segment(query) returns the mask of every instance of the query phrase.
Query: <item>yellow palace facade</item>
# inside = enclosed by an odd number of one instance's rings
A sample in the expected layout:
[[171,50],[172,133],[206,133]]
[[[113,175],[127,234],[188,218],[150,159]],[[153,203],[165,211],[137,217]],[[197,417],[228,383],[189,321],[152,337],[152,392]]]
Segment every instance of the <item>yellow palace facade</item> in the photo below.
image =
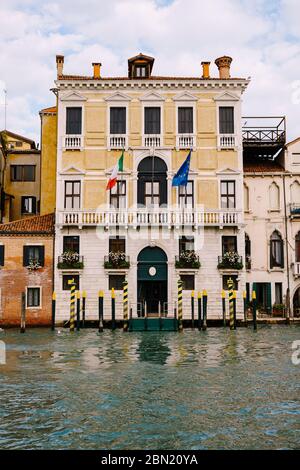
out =
[[[116,293],[117,318],[122,316],[122,287],[124,280],[128,281],[129,300],[133,316],[144,315],[172,314],[176,307],[177,279],[182,279],[186,316],[190,317],[190,299],[192,291],[208,290],[208,317],[221,318],[221,292],[230,276],[234,281],[242,302],[241,292],[245,289],[245,241],[243,211],[243,171],[241,113],[242,96],[250,80],[230,77],[231,57],[224,56],[215,60],[217,77],[210,77],[210,63],[204,61],[197,77],[163,77],[153,75],[154,58],[140,54],[128,60],[128,75],[123,77],[103,77],[100,63],[94,63],[92,76],[66,75],[64,71],[64,56],[57,56],[57,78],[56,82],[57,108],[55,285],[57,300],[58,321],[69,318],[69,279],[74,278],[78,290],[87,292],[86,319],[97,319],[98,290],[104,291],[104,315],[109,314],[110,292],[113,287]],[[172,187],[172,179],[186,158],[192,149],[188,183],[186,187]],[[113,190],[106,190],[107,181],[123,151],[124,165]]]

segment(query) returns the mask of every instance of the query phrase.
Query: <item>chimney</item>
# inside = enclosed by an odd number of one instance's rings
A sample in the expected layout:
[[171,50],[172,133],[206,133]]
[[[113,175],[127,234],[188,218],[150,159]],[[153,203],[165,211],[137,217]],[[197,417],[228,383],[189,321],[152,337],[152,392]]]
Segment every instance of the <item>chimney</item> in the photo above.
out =
[[216,66],[217,65],[219,72],[219,78],[222,79],[229,79],[230,77],[230,67],[232,60],[232,58],[228,56],[223,56],[219,58],[218,57],[215,61]]
[[59,76],[63,75],[64,56],[62,55],[56,55],[56,59],[57,73],[57,78],[59,78]]
[[205,61],[201,62],[201,64],[203,69],[203,73],[202,78],[207,79],[211,78],[210,77],[210,72],[209,70],[210,62],[206,62]]
[[102,64],[100,63],[92,63],[93,69],[93,78],[96,79],[102,78],[100,76],[100,69]]

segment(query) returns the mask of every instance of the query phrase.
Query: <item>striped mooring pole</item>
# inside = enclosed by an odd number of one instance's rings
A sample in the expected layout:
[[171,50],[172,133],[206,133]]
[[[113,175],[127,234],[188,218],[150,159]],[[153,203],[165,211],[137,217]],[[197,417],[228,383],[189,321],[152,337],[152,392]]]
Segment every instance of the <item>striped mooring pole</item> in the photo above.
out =
[[126,279],[123,284],[123,332],[128,331],[128,282]]
[[22,292],[21,297],[21,316],[20,329],[20,333],[25,333],[26,325],[26,299],[25,292]]
[[85,326],[85,320],[86,304],[86,299],[87,295],[86,291],[83,291],[82,294],[82,323],[81,325],[83,329]]
[[224,290],[222,290],[222,308],[223,322],[223,326],[226,326],[226,294]]
[[178,280],[178,329],[181,333],[183,330],[183,319],[182,302],[182,286],[183,284],[181,280]]
[[77,291],[76,298],[77,298],[76,313],[76,330],[79,331],[80,329],[80,291]]
[[111,290],[111,317],[112,321],[111,324],[112,330],[114,330],[116,329],[115,312],[115,290],[113,287]]
[[235,327],[234,314],[234,300],[233,281],[230,277],[230,279],[228,279],[227,283],[229,291],[229,322],[230,328],[232,331]]
[[52,297],[52,308],[51,325],[51,330],[54,331],[55,329],[55,321],[56,305],[56,294],[57,293],[53,292]]
[[203,301],[203,314],[202,329],[204,332],[207,328],[207,302],[208,298],[207,291],[205,290],[203,290],[203,295],[202,293]]
[[74,332],[75,328],[75,310],[76,292],[76,288],[75,284],[74,279],[72,279],[68,281],[68,283],[70,286],[70,332]]
[[252,295],[252,299],[253,317],[253,326],[254,330],[257,330],[257,304],[256,295],[256,291],[253,290]]
[[200,330],[202,325],[201,323],[202,323],[201,313],[202,309],[202,294],[199,290],[198,292],[198,330]]
[[238,328],[237,327],[237,310],[236,306],[237,298],[237,294],[235,290],[233,292],[233,299],[234,315],[234,329]]
[[98,330],[99,332],[103,332],[103,306],[104,308],[103,301],[103,291],[99,291],[98,296],[98,319],[99,321],[98,326]]
[[193,289],[191,292],[191,317],[192,325],[192,329],[194,329],[194,302],[195,298],[194,300],[195,293]]
[[243,304],[244,318],[244,322],[246,327],[248,326],[247,323],[247,292],[245,291],[243,291]]

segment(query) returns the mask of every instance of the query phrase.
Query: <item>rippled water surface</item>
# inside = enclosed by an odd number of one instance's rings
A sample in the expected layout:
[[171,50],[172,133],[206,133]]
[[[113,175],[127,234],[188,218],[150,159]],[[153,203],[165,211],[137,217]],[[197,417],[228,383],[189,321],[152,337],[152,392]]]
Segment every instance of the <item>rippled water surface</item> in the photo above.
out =
[[235,331],[213,328],[206,332],[186,331],[180,333],[129,333],[106,331],[100,335],[96,330],[86,330],[71,334],[66,330],[53,332],[43,329],[28,330],[23,336],[17,330],[6,330],[0,337],[6,343],[7,363],[0,366],[0,448],[5,449],[202,449],[295,449],[300,447],[300,393],[299,386],[300,366],[291,364],[292,341],[300,339],[300,328],[296,326],[261,326],[256,334],[251,328]]

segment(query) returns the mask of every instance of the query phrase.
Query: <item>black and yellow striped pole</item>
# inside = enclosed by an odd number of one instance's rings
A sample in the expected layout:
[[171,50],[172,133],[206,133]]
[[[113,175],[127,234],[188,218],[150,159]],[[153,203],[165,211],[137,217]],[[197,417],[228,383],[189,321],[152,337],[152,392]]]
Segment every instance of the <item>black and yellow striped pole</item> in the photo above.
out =
[[178,280],[178,328],[181,333],[183,330],[183,310],[182,299],[183,301],[182,294],[182,288],[183,284],[181,280]]
[[54,331],[55,329],[55,322],[56,306],[56,294],[57,293],[53,292],[52,297],[52,309],[51,326],[51,330]]
[[244,318],[244,322],[246,327],[248,326],[247,323],[247,292],[245,291],[243,291],[243,302]]
[[252,295],[252,299],[253,317],[253,326],[254,330],[257,330],[257,307],[256,292],[257,291],[253,290]]
[[226,326],[226,294],[224,290],[222,290],[222,295],[221,293],[222,299],[222,310],[223,322],[223,326]]
[[83,291],[82,294],[82,328],[86,327],[85,326],[85,321],[86,305],[86,299],[87,295],[86,291]]
[[200,330],[202,325],[202,317],[201,313],[202,309],[202,294],[199,290],[198,293],[198,330]]
[[70,286],[70,332],[74,332],[75,328],[75,312],[76,292],[76,288],[75,284],[74,279],[72,279],[68,281],[68,283]]
[[112,330],[114,330],[116,329],[115,312],[115,290],[113,287],[111,290],[111,320],[112,318],[111,324]]
[[193,289],[191,292],[191,317],[192,325],[192,329],[194,329],[194,302],[195,298],[194,300],[195,293]]
[[126,279],[123,284],[123,331],[128,331],[128,283]]
[[204,332],[207,328],[207,301],[208,297],[207,292],[206,290],[203,290],[202,299],[203,297],[203,314],[202,329]]
[[235,289],[233,292],[233,299],[234,315],[234,329],[238,328],[237,327],[237,310],[236,306],[237,298],[237,293]]
[[103,300],[104,294],[103,296],[103,291],[100,290],[98,294],[98,322],[99,320],[98,330],[99,332],[103,332],[103,310],[104,306],[103,304]]
[[234,324],[234,300],[233,281],[230,277],[230,279],[228,279],[227,283],[229,291],[229,321],[230,329],[233,330],[235,325]]
[[80,291],[77,291],[76,296],[77,300],[76,311],[76,330],[79,331],[80,329]]

